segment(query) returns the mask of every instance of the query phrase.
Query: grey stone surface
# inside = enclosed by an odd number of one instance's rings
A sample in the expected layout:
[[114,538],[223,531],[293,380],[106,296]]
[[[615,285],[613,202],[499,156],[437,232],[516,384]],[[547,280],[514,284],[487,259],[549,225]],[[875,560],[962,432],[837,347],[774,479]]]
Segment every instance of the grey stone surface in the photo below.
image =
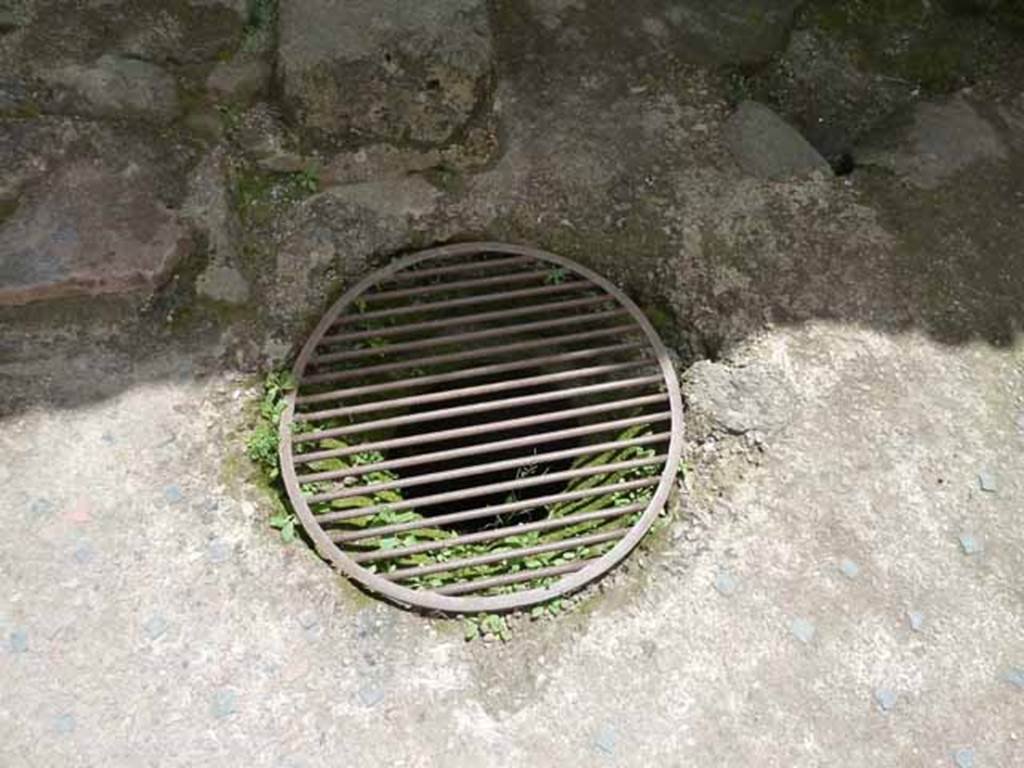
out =
[[703,360],[697,362],[687,370],[683,377],[683,389],[695,422],[694,426],[697,431],[702,430],[698,420],[704,420],[713,427],[733,433],[758,432],[769,435],[783,428],[791,419],[799,406],[797,390],[784,368],[767,361],[741,367]]
[[91,65],[69,65],[49,73],[47,78],[50,83],[70,89],[78,103],[70,107],[69,111],[100,117],[134,116],[157,120],[170,120],[177,116],[180,109],[175,78],[157,65],[145,61],[108,55],[103,55]]
[[245,104],[264,94],[268,86],[271,73],[271,66],[261,58],[240,56],[229,61],[216,63],[206,81],[206,87],[211,96],[217,100],[236,105]]
[[451,140],[459,128],[465,125],[491,86],[492,46],[485,5],[479,0],[445,0],[431,3],[373,2],[366,0],[339,4],[324,0],[298,0],[281,5],[277,72],[282,92],[298,126],[310,135],[324,140],[355,138],[366,143],[381,140],[439,145]]
[[196,289],[198,294],[216,301],[231,304],[244,304],[250,297],[250,286],[243,274],[235,267],[214,264],[205,269],[197,278]]
[[972,747],[965,747],[956,750],[953,754],[953,761],[957,768],[975,768],[975,762],[976,750]]
[[713,3],[706,3],[699,0],[678,0],[668,5],[665,11],[671,44],[679,46],[682,55],[700,63],[723,64],[757,64],[763,62],[784,45],[793,19],[794,12],[800,4],[800,0],[723,0]]
[[765,180],[780,181],[818,172],[825,174],[832,173],[828,163],[808,141],[791,125],[786,122],[768,107],[753,101],[742,101],[725,126],[725,139],[735,160],[745,172]]
[[0,160],[7,160],[7,181],[16,203],[11,214],[0,222],[0,305],[15,305],[53,298],[139,292],[159,286],[192,248],[189,226],[168,204],[159,184],[172,183],[174,158],[157,154],[152,144],[102,126],[47,121],[39,125],[26,123],[6,132],[0,146]]
[[991,123],[983,118],[964,94],[957,94],[942,101],[918,103],[909,114],[901,116],[897,124],[887,126],[873,137],[865,140],[853,153],[857,164],[884,168],[913,186],[924,189],[933,189],[954,178],[962,172],[980,163],[1007,159],[1007,149],[1005,143]]

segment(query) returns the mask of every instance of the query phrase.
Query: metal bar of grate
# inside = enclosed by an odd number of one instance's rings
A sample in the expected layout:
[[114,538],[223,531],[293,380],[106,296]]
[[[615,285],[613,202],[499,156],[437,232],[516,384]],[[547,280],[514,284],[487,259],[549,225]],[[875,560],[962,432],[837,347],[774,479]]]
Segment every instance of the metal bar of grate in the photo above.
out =
[[349,315],[343,315],[335,318],[333,326],[353,321],[382,318],[389,318],[402,315],[419,313],[431,310],[447,310],[477,304],[531,297],[583,290],[593,290],[593,286],[583,281],[573,281],[564,283],[504,292],[489,293],[470,297],[412,305],[404,308],[376,310]]
[[437,573],[454,571],[463,568],[524,559],[540,554],[559,552],[621,539],[627,533],[624,529],[602,533],[576,537],[533,546],[511,549],[473,557],[440,562],[428,565],[400,569],[383,574],[384,578],[393,581],[400,581]]
[[504,410],[582,396],[638,387],[662,381],[660,376],[647,376],[619,380],[497,400],[491,400],[468,405],[436,409],[410,415],[360,422],[353,425],[297,434],[294,438],[294,442],[317,441],[332,437],[343,436],[393,427],[438,420],[491,411]]
[[[506,513],[541,508],[546,505],[573,502],[615,493],[652,487],[658,484],[658,478],[648,478],[607,486],[545,496],[527,500],[491,506],[463,512],[432,516],[406,522],[353,531],[331,530],[332,541],[342,543],[349,543],[365,539],[422,529],[487,518]],[[567,517],[516,526],[520,532],[559,527]],[[461,543],[488,540],[489,533],[497,535],[500,529],[491,529],[484,534],[468,534],[476,537]],[[626,507],[617,507],[613,510],[606,510],[606,518],[631,511]],[[406,554],[430,551],[433,544],[427,543]],[[581,517],[573,522],[585,521]],[[598,515],[599,511],[588,514]]]
[[362,496],[384,490],[393,490],[420,485],[447,481],[500,470],[536,465],[540,463],[601,453],[616,449],[621,450],[665,441],[666,434],[662,434],[642,437],[630,440],[592,445],[542,454],[530,454],[514,459],[473,465],[451,470],[412,476],[403,480],[396,480],[365,485],[348,486],[338,492],[337,498],[346,498]]
[[[405,388],[416,387],[480,377],[498,373],[535,368],[540,365],[551,365],[567,363],[584,359],[640,349],[640,345],[634,342],[628,342],[601,347],[578,350],[511,362],[475,367],[442,374],[422,376],[406,379],[306,395],[297,395],[295,401],[297,405],[342,400],[349,397],[354,397]],[[649,358],[636,362],[639,365],[652,363]]]
[[616,372],[638,368],[636,361],[563,371],[556,373],[500,381],[486,384],[400,398],[380,400],[347,407],[295,414],[295,421],[314,421],[355,415],[363,413],[445,401],[529,387]]
[[621,318],[629,315],[623,310],[619,309],[588,315],[580,315],[463,333],[446,336],[436,336],[428,339],[405,342],[380,347],[356,349],[348,352],[330,353],[313,356],[312,363],[319,364],[418,350],[444,345],[455,344],[524,334],[539,330],[578,324],[582,322],[590,323],[606,319]]
[[493,588],[571,573],[582,569],[588,561],[581,560],[561,565],[520,572],[503,576],[499,576],[441,587],[436,590],[439,595],[458,595],[482,591]]
[[[563,450],[543,453],[532,453],[518,458],[470,466],[453,471],[463,472],[468,475],[476,473],[513,468],[543,462],[577,457],[604,452],[609,450],[635,447],[663,442],[670,437],[670,433],[662,432],[627,440],[590,444]],[[385,462],[375,462],[354,467],[299,476],[299,481],[305,485],[309,483],[343,479],[367,473],[380,472]],[[414,475],[406,480],[395,481],[394,485],[389,486],[398,488],[442,479],[437,472],[432,474]],[[365,495],[381,488],[375,488],[375,484],[350,486],[351,495]],[[473,455],[478,455],[482,452],[475,446],[470,449]],[[442,458],[446,452],[437,452]],[[448,479],[454,479],[458,475],[451,475]],[[354,468],[362,471],[352,472]]]
[[[493,493],[514,490],[566,480],[570,480],[597,475],[611,474],[617,471],[642,467],[663,461],[666,455],[660,454],[655,456],[627,461],[609,463],[595,467],[580,468],[541,476],[471,487],[419,498],[414,501],[406,501],[361,507],[354,510],[320,513],[316,518],[323,523],[355,519],[372,516],[382,512],[395,512],[488,495]],[[310,503],[326,502],[342,498],[336,491],[311,495],[307,497]]]
[[508,273],[493,277],[447,282],[431,283],[420,287],[369,292],[364,297],[365,301],[390,300],[440,292],[445,292],[520,282],[527,282],[548,277],[549,270],[532,270],[534,271]]
[[406,438],[395,438],[305,454],[298,457],[306,462],[366,452],[438,442],[454,438],[469,437],[499,430],[508,430],[525,426],[532,426],[565,420],[581,416],[586,416],[663,402],[667,399],[667,395],[650,395],[539,415],[479,424],[474,426],[419,434]]
[[606,509],[582,514],[575,517],[555,518],[548,520],[524,523],[467,534],[457,535],[447,539],[427,541],[419,544],[353,554],[353,560],[360,563],[367,563],[400,559],[433,551],[439,549],[449,549],[455,546],[484,543],[490,544],[506,539],[511,536],[530,532],[563,528],[583,522],[592,522],[602,520],[609,520],[642,510],[647,505],[636,504]]
[[555,310],[576,309],[610,303],[614,300],[607,296],[598,296],[562,302],[550,302],[511,309],[451,317],[435,320],[334,335],[326,335],[320,340],[320,345],[325,345],[419,332],[460,325],[477,324],[494,320],[504,320],[542,312],[546,313]]
[[330,381],[336,381],[363,378],[371,374],[376,375],[411,368],[415,369],[425,366],[504,355],[513,352],[519,352],[569,343],[626,334],[636,330],[627,324],[598,330],[574,333],[521,342],[454,353],[450,353],[385,364],[374,365],[344,371],[309,375],[305,381],[311,384]]

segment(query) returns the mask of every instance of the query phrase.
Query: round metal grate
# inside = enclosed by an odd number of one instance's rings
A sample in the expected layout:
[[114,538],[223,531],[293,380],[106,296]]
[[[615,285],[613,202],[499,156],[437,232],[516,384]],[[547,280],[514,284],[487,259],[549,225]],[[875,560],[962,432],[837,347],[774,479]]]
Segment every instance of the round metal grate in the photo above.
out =
[[288,494],[300,520],[322,556],[369,589],[400,603],[448,612],[496,611],[531,605],[578,588],[609,570],[638,543],[665,503],[677,469],[682,444],[682,411],[677,381],[664,346],[638,308],[604,278],[565,258],[526,247],[492,243],[470,243],[441,247],[402,258],[358,283],[333,305],[304,346],[293,370],[297,385],[281,418],[280,461]]

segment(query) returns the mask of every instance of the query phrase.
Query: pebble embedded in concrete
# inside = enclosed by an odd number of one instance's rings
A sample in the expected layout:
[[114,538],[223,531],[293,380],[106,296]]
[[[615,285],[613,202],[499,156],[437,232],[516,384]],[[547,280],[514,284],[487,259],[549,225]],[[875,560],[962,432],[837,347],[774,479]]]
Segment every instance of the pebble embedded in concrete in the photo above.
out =
[[816,630],[814,623],[806,618],[799,617],[792,620],[789,627],[792,635],[801,642],[807,644],[811,642],[815,636]]
[[618,738],[618,734],[615,728],[607,723],[599,728],[593,739],[593,743],[596,750],[604,754],[609,755],[613,754]]
[[957,749],[953,754],[953,760],[957,768],[974,768],[975,764],[975,758],[976,750],[971,747]]
[[958,537],[961,548],[964,554],[968,556],[979,554],[983,551],[983,545],[973,534],[967,533],[963,533]]
[[895,692],[888,688],[877,688],[874,694],[875,701],[881,711],[886,712],[892,710],[896,702],[896,696]]
[[25,630],[19,629],[11,633],[9,637],[9,643],[11,651],[15,653],[25,653],[28,649],[28,635]]
[[219,719],[223,719],[237,712],[238,703],[237,700],[237,695],[233,690],[227,689],[220,689],[214,694],[212,706],[212,713],[215,718]]
[[913,632],[920,632],[923,630],[925,619],[924,613],[916,610],[912,610],[907,613],[908,624]]
[[852,580],[856,578],[860,571],[860,567],[854,561],[845,558],[840,561],[839,568],[840,572],[847,578]]
[[987,469],[983,469],[978,474],[978,483],[981,491],[989,493],[995,493],[997,490],[997,482],[993,473]]
[[731,573],[723,572],[716,575],[714,582],[715,589],[723,596],[731,596],[736,592],[738,585],[735,577]]

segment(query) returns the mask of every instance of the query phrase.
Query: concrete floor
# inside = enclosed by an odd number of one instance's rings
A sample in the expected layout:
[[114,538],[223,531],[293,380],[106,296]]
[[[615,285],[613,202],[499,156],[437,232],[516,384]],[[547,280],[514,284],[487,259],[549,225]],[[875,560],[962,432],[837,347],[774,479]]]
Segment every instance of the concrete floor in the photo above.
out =
[[69,410],[33,409],[5,421],[0,502],[9,535],[0,540],[2,653],[0,657],[0,764],[18,766],[592,765],[953,765],[956,750],[974,749],[976,766],[1012,766],[1024,763],[1024,616],[1021,609],[1024,550],[1020,519],[1024,482],[1024,348],[948,347],[912,334],[894,336],[817,322],[767,333],[744,346],[732,376],[767,375],[780,382],[760,449],[747,450],[738,438],[695,440],[691,460],[709,473],[694,473],[672,521],[624,568],[572,611],[556,619],[517,622],[509,643],[463,642],[460,622],[428,619],[373,601],[343,581],[301,544],[283,545],[264,523],[270,502],[237,470],[247,388],[227,370],[199,382],[170,361],[163,372],[140,371],[119,396]]

